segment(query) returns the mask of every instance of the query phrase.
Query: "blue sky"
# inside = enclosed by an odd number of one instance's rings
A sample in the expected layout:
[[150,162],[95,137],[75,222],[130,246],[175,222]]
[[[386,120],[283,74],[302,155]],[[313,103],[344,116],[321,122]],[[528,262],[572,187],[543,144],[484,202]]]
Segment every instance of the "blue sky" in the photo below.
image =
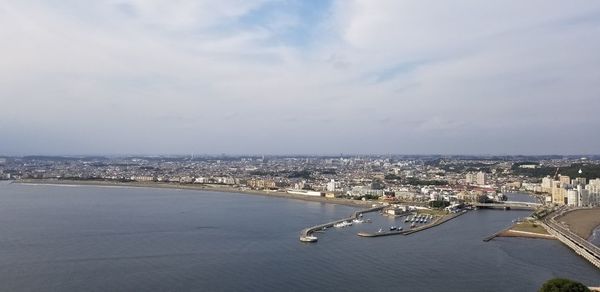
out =
[[[302,1],[299,0],[295,1],[275,1],[267,3],[249,12],[238,19],[232,25],[233,27],[254,28],[259,28],[271,30],[273,34],[270,40],[272,45],[286,45],[301,48],[305,48],[314,45],[315,38],[319,32],[319,26],[325,22],[330,15],[332,2],[328,0],[316,0]],[[285,22],[284,24],[276,22]]]
[[0,8],[0,104],[0,155],[67,154],[311,153],[574,154],[599,153],[600,70],[600,3],[589,1],[443,1],[357,0],[306,1],[266,0],[178,1],[154,0],[57,1],[8,0]]

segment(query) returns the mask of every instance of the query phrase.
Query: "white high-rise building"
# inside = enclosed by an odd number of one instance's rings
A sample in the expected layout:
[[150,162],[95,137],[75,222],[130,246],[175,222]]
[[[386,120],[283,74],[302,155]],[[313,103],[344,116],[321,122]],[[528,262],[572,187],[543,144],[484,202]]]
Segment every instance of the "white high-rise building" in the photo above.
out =
[[570,206],[579,206],[579,192],[576,190],[572,189],[567,191],[567,204]]
[[468,174],[467,172],[465,179],[466,183],[471,184],[475,184],[477,182],[477,178],[476,174],[469,172]]
[[332,192],[336,191],[339,187],[340,185],[338,181],[337,183],[334,179],[330,179],[332,180],[328,183],[327,182],[326,189],[327,191]]
[[481,171],[477,173],[477,184],[480,185],[486,185],[488,183],[487,178],[487,174]]
[[590,181],[588,185],[586,186],[587,196],[586,201],[584,206],[600,206],[600,179],[596,178],[598,179],[590,180]]
[[553,180],[551,177],[547,176],[547,177],[542,178],[541,186],[542,190],[542,192],[550,192],[551,188],[552,188],[552,184]]

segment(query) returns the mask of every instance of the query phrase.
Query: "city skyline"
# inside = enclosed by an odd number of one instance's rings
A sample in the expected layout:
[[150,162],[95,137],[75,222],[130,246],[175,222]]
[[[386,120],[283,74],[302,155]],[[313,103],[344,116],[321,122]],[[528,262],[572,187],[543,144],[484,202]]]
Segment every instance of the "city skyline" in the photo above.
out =
[[418,1],[181,1],[120,1],[79,2],[8,1],[0,10],[0,51],[5,57],[0,60],[0,138],[0,155],[222,154],[369,154],[403,153],[407,154],[478,155],[583,155],[598,154],[600,136],[595,134],[600,123],[596,110],[600,105],[600,76],[597,70],[600,64],[600,3],[585,1],[503,1],[497,4],[472,1],[441,3]]

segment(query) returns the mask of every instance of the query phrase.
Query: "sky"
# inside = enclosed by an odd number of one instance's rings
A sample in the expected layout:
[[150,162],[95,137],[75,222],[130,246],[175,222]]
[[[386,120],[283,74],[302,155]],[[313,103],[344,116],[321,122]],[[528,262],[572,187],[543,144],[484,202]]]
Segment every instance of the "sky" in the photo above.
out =
[[600,154],[600,1],[511,0],[495,1],[465,0],[444,1],[360,0],[107,0],[89,1],[67,0],[0,0],[0,155],[169,154],[325,154]]

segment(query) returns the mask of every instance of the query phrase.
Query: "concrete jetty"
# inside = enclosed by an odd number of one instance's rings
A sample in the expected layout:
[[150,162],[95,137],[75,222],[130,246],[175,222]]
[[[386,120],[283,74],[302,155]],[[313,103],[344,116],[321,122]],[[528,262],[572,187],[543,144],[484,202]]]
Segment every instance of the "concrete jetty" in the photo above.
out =
[[311,234],[324,228],[326,228],[333,227],[335,224],[340,223],[346,221],[351,221],[358,218],[363,214],[366,213],[379,211],[385,208],[385,206],[379,206],[375,207],[359,211],[355,211],[350,217],[336,220],[322,224],[317,225],[306,228],[301,231],[300,238],[311,236]]
[[379,237],[384,236],[397,235],[404,234],[408,231],[407,230],[399,231],[395,230],[397,231],[390,231],[374,233],[362,232],[360,232],[356,235],[363,237]]
[[452,214],[441,217],[429,224],[424,225],[408,230],[398,231],[380,232],[376,233],[360,232],[356,235],[363,237],[377,237],[395,235],[408,235],[434,227],[453,219],[466,213],[466,210],[461,212]]
[[488,242],[501,234],[509,230],[514,227],[514,223],[509,226],[499,231],[488,236],[483,239],[484,242]]
[[435,221],[430,224],[424,225],[407,231],[405,234],[406,235],[412,234],[421,231],[440,225],[446,222],[456,218],[468,212],[464,210],[463,211],[444,216]]

